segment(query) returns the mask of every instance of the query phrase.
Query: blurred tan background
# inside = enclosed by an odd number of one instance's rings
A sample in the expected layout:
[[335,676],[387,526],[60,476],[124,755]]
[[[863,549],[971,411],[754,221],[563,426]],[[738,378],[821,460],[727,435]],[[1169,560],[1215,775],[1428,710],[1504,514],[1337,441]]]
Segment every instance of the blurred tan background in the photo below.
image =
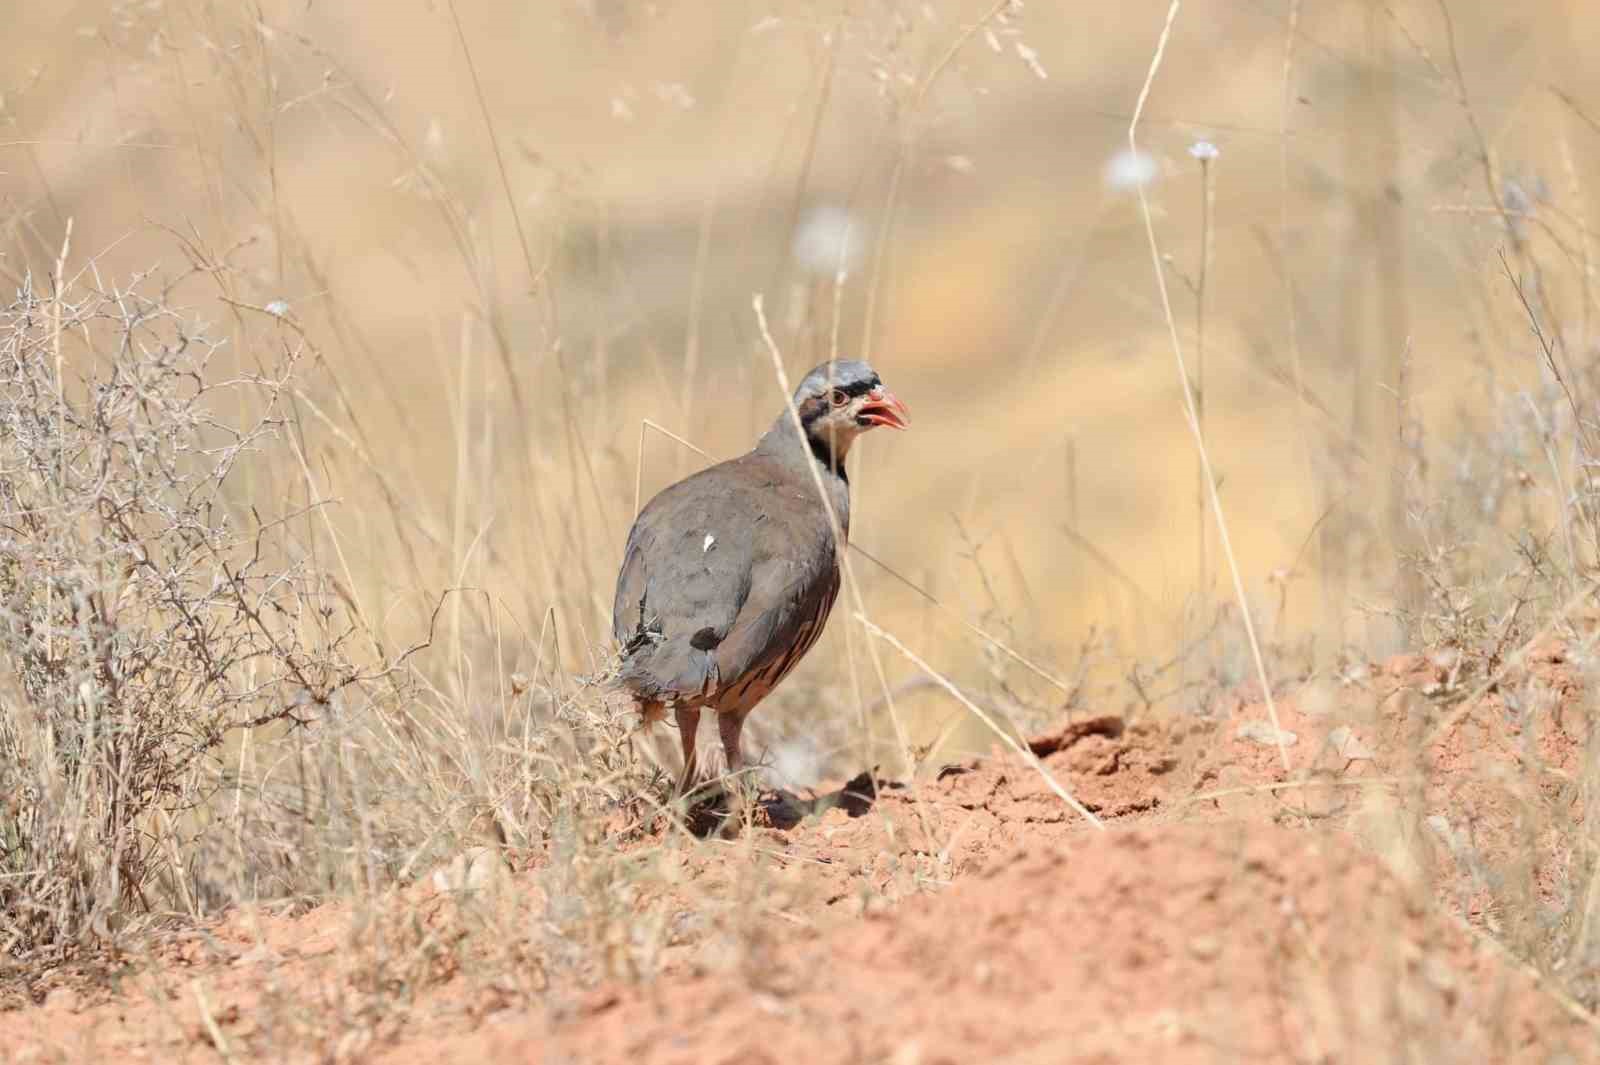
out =
[[[632,513],[641,418],[725,458],[749,446],[782,403],[750,303],[761,292],[791,375],[838,350],[869,357],[914,413],[913,429],[858,448],[856,541],[968,619],[1068,677],[1091,629],[1112,661],[1182,645],[1232,593],[1214,528],[1199,510],[1196,459],[1135,191],[1144,182],[1247,594],[1272,647],[1312,641],[1313,660],[1390,650],[1401,634],[1377,615],[1404,591],[1396,558],[1426,548],[1406,518],[1421,490],[1458,486],[1490,513],[1512,492],[1536,509],[1558,498],[1516,392],[1548,385],[1507,267],[1527,284],[1573,358],[1593,358],[1591,252],[1600,140],[1600,7],[1575,0],[1509,5],[1459,0],[1191,0],[1182,7],[1132,156],[1126,130],[1168,8],[1157,0],[1112,5],[954,1],[822,3],[593,0],[8,4],[0,47],[0,272],[50,277],[71,222],[69,272],[93,264],[108,285],[138,269],[174,274],[203,263],[180,291],[244,352],[298,336],[262,308],[289,315],[316,349],[303,381],[308,464],[269,489],[279,499],[327,498],[359,605],[401,642],[421,630],[443,587],[485,589],[451,606],[450,625],[495,634],[500,663],[591,669],[604,647],[615,566]],[[914,592],[857,559],[872,614],[957,678],[998,671],[991,652]],[[838,619],[795,692],[841,689],[852,654]],[[644,439],[645,494],[704,461],[655,432]],[[1451,441],[1505,422],[1503,462],[1486,465]],[[1025,675],[1017,689],[1054,697]]]

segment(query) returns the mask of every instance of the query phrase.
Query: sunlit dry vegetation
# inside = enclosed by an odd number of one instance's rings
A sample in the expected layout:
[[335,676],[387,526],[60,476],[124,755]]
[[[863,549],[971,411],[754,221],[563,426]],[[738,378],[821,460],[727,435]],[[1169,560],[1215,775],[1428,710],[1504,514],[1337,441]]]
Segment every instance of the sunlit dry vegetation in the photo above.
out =
[[[1016,839],[914,803],[872,806],[889,789],[939,788],[1014,749],[1013,777],[1048,779],[1050,846],[1071,849],[1105,823],[1257,820],[1356,843],[1438,922],[1463,933],[1582,1031],[1600,1027],[1599,739],[1592,734],[1600,527],[1600,322],[1595,319],[1600,12],[1556,0],[1518,7],[1445,0],[1155,0],[1109,7],[1001,0],[839,4],[453,0],[413,4],[147,1],[13,7],[0,40],[0,944],[7,1005],[25,1013],[67,988],[77,1009],[162,982],[175,954],[232,929],[266,951],[302,913],[333,915],[338,950],[256,982],[243,1006],[182,977],[171,1038],[214,1054],[356,1058],[403,1046],[439,1018],[526,1014],[581,1029],[594,987],[621,996],[686,972],[735,973],[778,1001],[791,932],[945,891]],[[745,733],[773,808],[734,839],[701,839],[669,811],[676,742],[647,733],[607,694],[612,580],[640,501],[694,468],[745,450],[784,405],[779,380],[835,355],[868,357],[916,413],[913,431],[854,451],[851,580],[824,638]],[[1377,1045],[1427,1061],[1525,1043],[1509,1019],[1475,1044],[1431,997],[1362,1012],[1338,968],[1290,962],[1281,992],[1314,1015],[1283,1060],[1348,1060]],[[780,833],[839,807],[883,821],[855,879],[809,910]],[[1053,761],[1082,736],[1125,743],[1160,798],[1084,798],[1126,766]],[[1414,913],[1346,929],[1435,991],[1446,963],[1398,954]]]

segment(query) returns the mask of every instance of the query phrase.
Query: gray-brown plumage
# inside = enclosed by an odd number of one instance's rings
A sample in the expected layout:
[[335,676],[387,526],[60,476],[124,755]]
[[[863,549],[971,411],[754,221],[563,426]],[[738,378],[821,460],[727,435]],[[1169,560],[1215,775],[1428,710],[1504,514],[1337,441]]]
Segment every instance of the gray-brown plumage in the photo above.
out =
[[617,683],[633,697],[648,724],[674,710],[685,757],[680,793],[690,788],[696,775],[695,736],[702,708],[715,710],[730,772],[743,768],[739,736],[746,717],[818,640],[839,589],[840,577],[833,525],[816,484],[819,477],[841,532],[848,534],[850,502],[844,459],[856,437],[877,425],[907,426],[907,411],[865,362],[839,360],[819,365],[802,380],[793,397],[802,429],[785,409],[750,453],[694,474],[657,494],[641,511],[628,537],[614,599],[613,634],[623,650]]

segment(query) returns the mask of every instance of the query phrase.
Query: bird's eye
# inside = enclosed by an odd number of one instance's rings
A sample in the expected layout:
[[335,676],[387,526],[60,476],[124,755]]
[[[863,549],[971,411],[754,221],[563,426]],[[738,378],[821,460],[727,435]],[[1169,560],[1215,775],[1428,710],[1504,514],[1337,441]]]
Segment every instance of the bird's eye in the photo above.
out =
[[830,402],[835,407],[843,407],[848,401],[848,396],[843,389],[834,388],[830,394]]

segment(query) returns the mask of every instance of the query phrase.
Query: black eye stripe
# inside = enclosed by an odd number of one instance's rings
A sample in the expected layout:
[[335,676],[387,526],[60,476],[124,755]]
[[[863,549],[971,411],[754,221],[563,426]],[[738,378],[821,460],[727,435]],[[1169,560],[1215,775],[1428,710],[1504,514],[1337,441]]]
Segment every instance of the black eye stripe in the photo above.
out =
[[876,375],[869,379],[834,383],[823,394],[808,398],[799,405],[798,412],[803,426],[808,428],[813,422],[832,409],[831,397],[834,391],[840,391],[852,399],[866,394],[882,386],[880,381]]
[[874,378],[866,381],[856,381],[848,383],[837,383],[833,387],[851,397],[856,397],[868,393],[874,389],[880,387],[880,382]]

